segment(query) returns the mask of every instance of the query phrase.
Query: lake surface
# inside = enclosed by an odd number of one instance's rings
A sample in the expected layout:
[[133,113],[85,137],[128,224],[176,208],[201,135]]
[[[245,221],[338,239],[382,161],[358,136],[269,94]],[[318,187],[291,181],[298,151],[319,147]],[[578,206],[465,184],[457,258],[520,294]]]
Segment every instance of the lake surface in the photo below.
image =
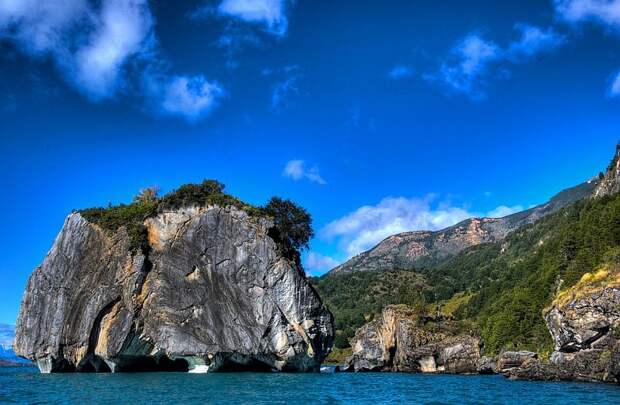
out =
[[66,374],[42,375],[34,368],[0,368],[0,403],[52,403],[105,404],[136,403],[141,405],[164,403],[181,403],[289,404],[340,403],[371,404],[395,403],[458,404],[468,403],[477,404],[620,404],[620,386],[594,384],[566,383],[516,382],[507,380],[500,376],[462,376],[391,374],[386,373],[368,374],[288,374],[252,373],[200,374],[173,373],[99,374]]

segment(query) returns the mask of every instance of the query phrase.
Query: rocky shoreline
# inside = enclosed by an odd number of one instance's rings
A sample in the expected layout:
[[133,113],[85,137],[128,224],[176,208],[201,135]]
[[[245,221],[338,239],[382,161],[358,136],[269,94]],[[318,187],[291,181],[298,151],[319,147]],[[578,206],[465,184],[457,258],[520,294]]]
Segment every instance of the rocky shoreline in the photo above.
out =
[[536,353],[528,351],[504,351],[496,356],[485,356],[483,341],[473,333],[464,333],[456,328],[453,321],[446,319],[421,317],[405,306],[390,306],[384,309],[380,317],[359,329],[351,342],[353,353],[340,368],[341,371],[364,372],[398,372],[464,374],[501,374],[514,380],[576,381],[620,383],[620,286],[613,284],[588,290],[567,292],[572,296],[562,298],[546,311],[545,320],[555,344],[555,350],[547,361]]

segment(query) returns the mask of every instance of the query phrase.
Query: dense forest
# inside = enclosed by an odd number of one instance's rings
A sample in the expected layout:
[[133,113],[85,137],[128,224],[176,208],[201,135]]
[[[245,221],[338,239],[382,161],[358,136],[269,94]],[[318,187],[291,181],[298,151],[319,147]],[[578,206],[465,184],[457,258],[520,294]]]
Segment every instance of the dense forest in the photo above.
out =
[[346,347],[355,329],[378,314],[386,304],[404,303],[416,308],[421,312],[440,311],[446,316],[472,325],[484,339],[486,352],[493,355],[503,349],[529,349],[544,353],[552,350],[552,343],[543,319],[543,312],[556,296],[591,274],[609,269],[616,271],[620,258],[620,194],[596,199],[586,199],[544,218],[536,223],[517,230],[502,241],[473,247],[432,268],[407,269],[384,273],[356,273],[311,279],[336,319],[338,332],[337,347]]

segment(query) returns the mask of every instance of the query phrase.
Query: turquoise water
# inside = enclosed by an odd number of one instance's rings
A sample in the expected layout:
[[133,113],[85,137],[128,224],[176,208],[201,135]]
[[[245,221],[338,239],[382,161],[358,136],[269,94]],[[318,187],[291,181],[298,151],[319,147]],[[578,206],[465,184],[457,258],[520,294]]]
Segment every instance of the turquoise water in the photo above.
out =
[[283,374],[257,373],[197,374],[175,373],[97,374],[71,374],[41,375],[34,369],[12,368],[0,368],[0,402],[5,403],[153,404],[164,403],[304,404],[325,403],[377,404],[390,403],[461,404],[465,403],[488,404],[620,404],[620,386],[592,384],[565,383],[513,382],[498,376],[460,376],[389,374],[385,373],[369,374]]

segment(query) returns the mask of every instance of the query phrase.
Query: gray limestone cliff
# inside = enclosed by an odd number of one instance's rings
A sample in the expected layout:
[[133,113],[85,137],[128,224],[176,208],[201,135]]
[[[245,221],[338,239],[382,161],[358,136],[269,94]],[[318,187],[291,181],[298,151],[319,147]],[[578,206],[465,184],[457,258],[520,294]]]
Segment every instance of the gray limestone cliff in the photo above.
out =
[[268,234],[273,222],[266,218],[254,218],[234,207],[205,206],[163,211],[145,221],[150,249],[144,253],[132,251],[127,230],[123,226],[112,236],[77,213],[69,215],[46,258],[29,279],[18,318],[14,348],[17,354],[36,362],[42,372],[96,371],[185,370],[195,371],[249,370],[316,371],[330,350],[333,339],[333,318],[307,280],[300,266],[280,254],[275,242]]

